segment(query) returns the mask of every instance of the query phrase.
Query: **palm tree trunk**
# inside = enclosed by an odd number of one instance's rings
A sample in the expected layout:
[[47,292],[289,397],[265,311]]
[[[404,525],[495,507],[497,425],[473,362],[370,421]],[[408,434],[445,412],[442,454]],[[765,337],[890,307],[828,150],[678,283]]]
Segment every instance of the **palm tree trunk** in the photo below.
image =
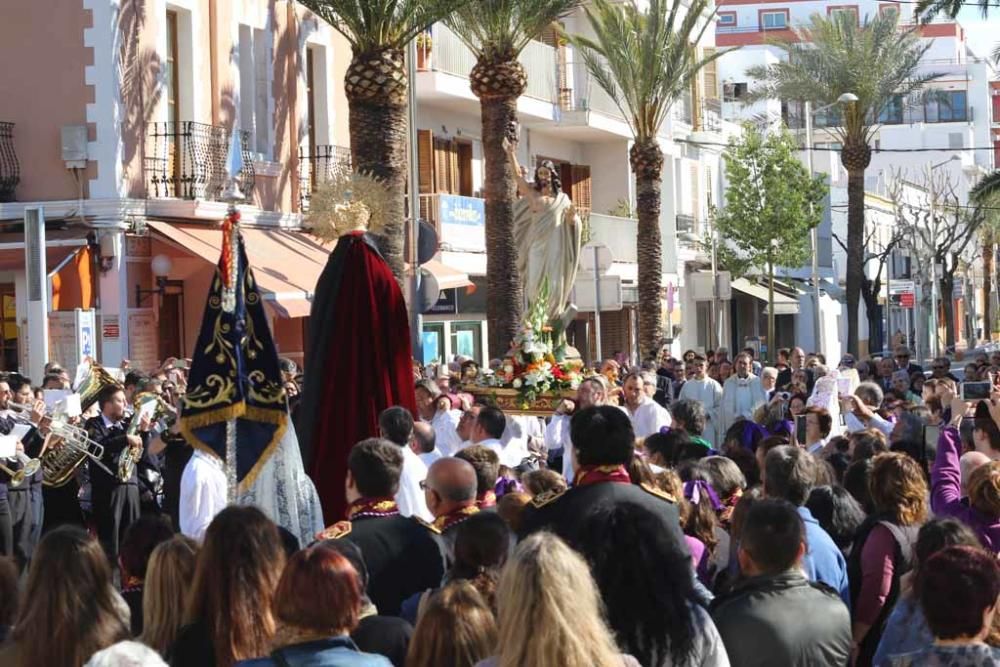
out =
[[983,244],[982,250],[983,264],[983,310],[984,336],[988,341],[992,341],[992,335],[993,327],[991,315],[991,299],[993,266],[994,260],[993,252],[992,235],[989,235]]
[[848,171],[848,219],[846,275],[846,300],[848,331],[847,351],[855,355],[859,355],[859,301],[864,271],[864,169]]
[[481,97],[482,142],[485,166],[484,192],[485,196],[485,231],[487,254],[487,320],[489,332],[489,353],[492,358],[506,353],[516,334],[522,316],[523,290],[517,266],[517,253],[513,231],[513,208],[517,196],[515,175],[503,147],[503,141],[516,120],[516,97],[490,97]]
[[657,141],[653,139],[637,139],[630,150],[630,161],[635,176],[637,204],[637,259],[639,335],[640,359],[646,359],[657,350],[662,334],[662,242],[659,224],[661,207],[661,188],[663,155]]
[[360,100],[349,95],[349,127],[352,155],[352,166],[356,172],[370,174],[381,180],[390,192],[386,203],[384,224],[378,232],[380,250],[401,285],[404,273],[404,261],[403,254],[404,242],[407,118],[405,105],[369,100]]

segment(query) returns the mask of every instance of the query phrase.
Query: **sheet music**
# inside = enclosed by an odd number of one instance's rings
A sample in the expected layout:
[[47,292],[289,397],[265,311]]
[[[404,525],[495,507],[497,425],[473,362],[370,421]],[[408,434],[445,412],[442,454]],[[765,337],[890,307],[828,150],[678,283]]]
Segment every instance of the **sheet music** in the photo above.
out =
[[11,435],[0,435],[0,458],[12,458],[16,456],[16,448],[18,439]]

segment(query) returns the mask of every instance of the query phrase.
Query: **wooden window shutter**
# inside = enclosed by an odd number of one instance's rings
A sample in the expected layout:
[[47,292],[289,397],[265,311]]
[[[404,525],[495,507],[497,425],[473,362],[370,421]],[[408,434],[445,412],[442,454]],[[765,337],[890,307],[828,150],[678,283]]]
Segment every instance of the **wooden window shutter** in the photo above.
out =
[[[704,95],[706,99],[717,99],[720,97],[719,92],[717,68],[717,61],[713,60],[703,68],[704,78]],[[711,57],[715,52],[715,48],[704,48],[703,53],[704,57]]]
[[417,129],[418,177],[418,189],[420,194],[429,194],[434,192],[434,142],[432,130],[423,130]]
[[458,193],[458,160],[456,143],[452,139],[435,138],[433,143],[434,151],[434,192],[441,193]]
[[572,177],[572,186],[569,194],[576,208],[583,213],[590,213],[592,206],[592,193],[590,165],[572,165],[571,169]]

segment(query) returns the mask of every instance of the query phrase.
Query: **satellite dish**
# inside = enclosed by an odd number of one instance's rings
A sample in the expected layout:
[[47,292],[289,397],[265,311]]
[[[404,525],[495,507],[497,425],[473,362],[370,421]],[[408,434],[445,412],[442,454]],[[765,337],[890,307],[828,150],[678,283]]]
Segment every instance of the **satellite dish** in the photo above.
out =
[[421,268],[419,286],[417,292],[417,305],[421,313],[426,313],[436,304],[440,297],[440,288],[437,280],[427,269]]

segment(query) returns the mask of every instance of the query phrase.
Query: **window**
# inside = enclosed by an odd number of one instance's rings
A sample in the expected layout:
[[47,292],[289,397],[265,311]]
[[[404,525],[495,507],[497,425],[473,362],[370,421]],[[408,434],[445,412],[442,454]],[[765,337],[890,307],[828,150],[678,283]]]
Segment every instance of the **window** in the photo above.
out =
[[763,11],[760,15],[760,25],[763,30],[783,29],[787,28],[788,20],[788,10],[781,11]]
[[734,82],[726,82],[723,86],[723,98],[725,102],[734,102],[739,101],[746,96],[748,89],[748,84],[745,82],[732,83]]
[[855,6],[835,6],[831,7],[828,7],[827,11],[829,18],[836,20],[843,16],[850,21],[856,23],[858,22],[858,8]]
[[269,82],[270,52],[269,35],[265,30],[255,29],[249,26],[241,25],[239,31],[240,112],[240,127],[250,135],[250,144],[255,152],[268,159],[271,153],[271,127],[269,109]]
[[902,96],[897,94],[892,96],[880,113],[878,118],[878,122],[884,124],[902,124],[903,120],[903,103]]
[[899,7],[894,4],[882,4],[879,8],[880,15],[883,15],[891,13],[895,13],[898,15],[899,11]]
[[938,104],[939,122],[945,122],[964,121],[968,120],[967,101],[967,96],[966,91],[946,91]]
[[718,17],[718,25],[721,27],[735,27],[737,24],[737,17],[736,12],[719,12]]

